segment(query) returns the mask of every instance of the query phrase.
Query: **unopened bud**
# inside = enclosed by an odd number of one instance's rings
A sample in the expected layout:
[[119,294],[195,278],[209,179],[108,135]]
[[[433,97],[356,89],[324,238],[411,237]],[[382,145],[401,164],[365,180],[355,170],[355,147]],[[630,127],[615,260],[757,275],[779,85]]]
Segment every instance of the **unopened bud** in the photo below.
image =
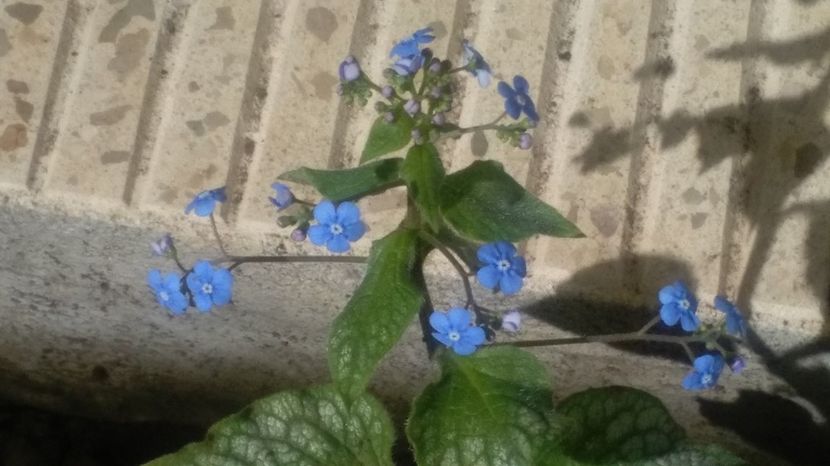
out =
[[171,234],[167,233],[157,240],[158,241],[151,242],[151,247],[153,251],[154,255],[160,256],[164,256],[170,251],[173,246],[173,240]]
[[516,310],[512,310],[505,314],[502,318],[502,330],[511,333],[515,333],[519,331],[521,327],[521,314]]
[[433,98],[437,99],[441,97],[442,96],[442,92],[440,88],[436,86],[430,90],[430,96]]
[[348,82],[354,81],[360,77],[361,70],[359,65],[353,56],[348,56],[340,65],[339,69],[339,73],[341,81]]
[[383,116],[386,123],[392,123],[395,121],[395,117],[394,113],[390,112],[386,112]]
[[381,93],[385,98],[390,99],[394,94],[395,93],[393,88],[389,85],[386,85],[381,88]]
[[305,240],[306,238],[306,233],[305,229],[301,228],[295,228],[297,229],[293,230],[290,236],[291,239],[296,242],[301,242]]
[[413,99],[409,99],[404,105],[404,110],[411,116],[413,116],[420,111],[420,103]]
[[442,69],[441,61],[437,59],[433,59],[430,63],[429,67],[429,71],[434,74],[435,74],[439,73]]
[[438,112],[440,113],[436,113],[432,118],[432,121],[434,125],[440,126],[444,125],[446,122],[446,118],[445,113],[441,112]]
[[518,144],[519,148],[523,150],[527,150],[531,148],[533,144],[532,136],[528,133],[522,133],[519,139]]
[[424,142],[422,133],[421,132],[418,128],[416,128],[411,131],[411,135],[412,139],[415,144],[421,144]]
[[730,368],[733,373],[737,374],[741,373],[746,366],[746,361],[741,355],[737,355],[730,364]]

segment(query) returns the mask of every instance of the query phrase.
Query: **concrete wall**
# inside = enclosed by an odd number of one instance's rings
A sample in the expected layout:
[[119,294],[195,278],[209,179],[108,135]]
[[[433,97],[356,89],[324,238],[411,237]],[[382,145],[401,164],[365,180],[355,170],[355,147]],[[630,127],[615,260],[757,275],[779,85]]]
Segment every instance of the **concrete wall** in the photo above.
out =
[[[658,393],[696,437],[739,442],[727,419],[709,426],[722,401],[752,425],[746,398],[772,392],[784,411],[819,419],[830,414],[827,344],[828,284],[830,280],[830,111],[830,1],[617,0],[419,0],[309,1],[301,0],[6,0],[0,9],[0,375],[3,394],[61,409],[125,419],[166,418],[205,421],[269,391],[326,380],[324,345],[328,325],[361,279],[362,265],[243,266],[238,273],[234,304],[212,313],[173,319],[156,306],[143,281],[148,267],[171,266],[149,256],[148,242],[168,230],[175,235],[187,261],[213,254],[208,222],[183,215],[183,206],[197,191],[227,184],[230,197],[219,224],[234,252],[318,252],[312,245],[291,243],[266,198],[277,173],[300,166],[346,167],[355,165],[375,112],[342,106],[335,92],[337,63],[353,53],[371,76],[381,75],[391,43],[425,24],[436,29],[435,53],[459,58],[461,38],[469,38],[489,60],[498,79],[527,76],[542,118],[531,152],[504,147],[496,138],[469,135],[441,146],[449,170],[459,169],[477,157],[496,158],[532,191],[567,214],[589,237],[581,240],[535,239],[524,245],[531,271],[527,294],[492,305],[529,305],[536,319],[557,324],[558,330],[539,325],[527,331],[528,337],[635,327],[649,317],[637,305],[655,305],[654,292],[664,283],[681,277],[694,285],[704,300],[725,292],[750,313],[755,353],[745,374],[723,378],[724,389],[706,394],[701,405],[678,387],[686,368],[680,359],[639,355],[614,348],[580,347],[535,350],[549,365],[561,395],[599,384],[629,384]],[[380,370],[372,388],[400,411],[430,375],[415,325]],[[458,119],[463,126],[487,122],[503,105],[493,87],[484,90],[465,78]],[[373,239],[394,227],[404,209],[402,191],[362,201]],[[461,287],[437,258],[428,275],[440,304],[460,297]],[[355,253],[366,254],[370,241],[362,240]],[[777,354],[787,356],[766,370]]]

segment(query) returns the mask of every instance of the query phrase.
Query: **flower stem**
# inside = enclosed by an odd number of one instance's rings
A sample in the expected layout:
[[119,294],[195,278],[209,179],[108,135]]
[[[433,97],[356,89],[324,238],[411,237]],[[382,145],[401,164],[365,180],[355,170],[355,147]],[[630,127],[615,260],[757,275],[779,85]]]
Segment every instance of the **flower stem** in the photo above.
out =
[[231,270],[243,264],[250,263],[347,263],[362,264],[367,262],[368,258],[360,256],[228,256],[214,261],[214,263],[231,263],[227,270]]
[[443,254],[453,266],[462,280],[467,298],[465,307],[470,308],[471,306],[478,316],[478,307],[476,304],[471,284],[468,277],[469,275],[462,264],[458,260],[453,253],[436,238],[425,231],[421,231],[420,236]]
[[213,212],[211,212],[210,217],[210,221],[213,233],[223,257],[227,257],[229,256],[226,250],[222,240],[219,233]]
[[457,137],[471,132],[495,129],[499,129],[498,123],[506,116],[506,112],[504,112],[490,123],[464,128],[459,128],[453,131],[448,132],[443,135],[446,137]]

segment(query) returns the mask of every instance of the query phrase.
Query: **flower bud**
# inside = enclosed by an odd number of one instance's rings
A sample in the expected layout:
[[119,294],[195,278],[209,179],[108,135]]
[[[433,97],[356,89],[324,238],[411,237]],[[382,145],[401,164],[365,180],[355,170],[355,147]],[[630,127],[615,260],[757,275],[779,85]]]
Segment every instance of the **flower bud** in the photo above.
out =
[[441,98],[442,94],[442,93],[441,89],[437,86],[431,88],[430,92],[430,96],[435,99]]
[[306,238],[306,233],[305,229],[301,228],[295,228],[297,229],[293,230],[290,236],[291,239],[296,242],[301,242],[305,240]]
[[440,126],[444,125],[446,122],[446,118],[445,113],[441,112],[438,112],[440,113],[436,113],[432,118],[432,121],[434,125]]
[[522,133],[519,139],[518,143],[518,147],[523,150],[527,150],[531,148],[533,143],[532,136],[528,133]]
[[419,102],[413,99],[409,99],[404,105],[404,110],[411,116],[413,116],[420,111],[420,106]]
[[746,366],[746,361],[741,355],[737,355],[730,364],[730,368],[733,373],[737,374],[741,373]]
[[173,240],[171,235],[167,233],[157,240],[158,241],[151,242],[151,246],[154,255],[159,256],[164,256],[170,251],[173,246]]
[[521,326],[521,315],[518,310],[511,310],[502,317],[502,330],[503,330],[509,333],[516,333],[520,330]]
[[354,81],[360,77],[361,70],[359,65],[353,56],[348,56],[340,65],[339,69],[339,73],[341,81],[348,82]]
[[437,59],[433,59],[430,63],[429,67],[429,71],[434,74],[438,73],[442,70],[442,66],[441,61]]
[[394,122],[395,121],[395,117],[394,113],[390,112],[386,112],[383,116],[385,122],[390,124]]
[[411,131],[411,135],[412,139],[415,144],[422,144],[424,141],[423,136],[421,132],[418,128],[416,128]]
[[385,98],[390,99],[394,94],[395,93],[393,88],[389,85],[386,85],[381,88],[381,93]]

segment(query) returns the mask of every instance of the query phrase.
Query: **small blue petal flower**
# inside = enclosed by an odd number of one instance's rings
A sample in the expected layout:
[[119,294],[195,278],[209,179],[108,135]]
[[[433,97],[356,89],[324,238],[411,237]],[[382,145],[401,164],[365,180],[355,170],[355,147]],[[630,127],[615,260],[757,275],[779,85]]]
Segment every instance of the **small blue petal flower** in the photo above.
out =
[[662,320],[666,325],[671,326],[675,325],[679,320],[684,331],[690,332],[695,330],[699,327],[700,323],[699,319],[695,313],[698,303],[697,299],[693,296],[684,283],[677,281],[665,287],[660,290],[658,296],[662,306],[660,310],[660,315]]
[[721,295],[715,297],[715,308],[725,313],[726,315],[726,329],[729,334],[742,337],[746,337],[747,328],[745,320],[736,306]]
[[477,274],[477,279],[482,286],[490,289],[499,290],[508,295],[517,293],[523,285],[523,279],[526,275],[526,264],[524,258],[516,255],[517,250],[511,243],[503,241],[485,244],[478,249],[477,256],[482,265]]
[[209,261],[202,260],[195,264],[192,272],[187,275],[186,282],[198,310],[202,312],[206,312],[210,310],[213,305],[220,306],[227,304],[231,301],[232,294],[233,276],[227,269],[223,268],[216,269],[211,265]]
[[414,74],[421,68],[423,61],[422,55],[418,54],[408,57],[402,58],[395,62],[392,67],[395,72],[400,76],[406,76]]
[[529,120],[536,123],[540,120],[534,104],[529,94],[529,85],[526,79],[520,75],[516,75],[513,80],[513,87],[503,81],[499,82],[497,87],[498,91],[505,99],[505,111],[512,119],[518,119],[523,111]]
[[295,199],[293,194],[289,187],[281,183],[275,183],[270,186],[275,190],[276,193],[274,197],[269,197],[272,204],[277,207],[277,210],[280,211],[292,205]]
[[389,56],[391,57],[396,56],[403,58],[411,57],[420,53],[420,45],[432,42],[436,38],[432,35],[433,29],[428,27],[417,31],[412,35],[398,42],[392,49]]
[[471,74],[476,77],[481,88],[483,88],[488,86],[491,80],[491,69],[489,65],[482,56],[466,39],[463,43],[463,56],[465,61],[464,65]]
[[216,202],[225,202],[226,198],[225,187],[221,187],[216,189],[205,191],[198,194],[187,206],[184,213],[189,213],[195,210],[196,216],[206,217],[213,213],[215,208]]
[[702,390],[711,388],[716,385],[724,365],[724,361],[721,355],[704,355],[695,359],[694,364],[694,370],[685,377],[682,383],[683,387],[687,390]]
[[172,273],[162,276],[159,270],[151,269],[147,276],[147,282],[154,293],[159,304],[167,308],[173,315],[180,315],[184,313],[188,305],[187,297],[181,291],[181,278],[177,275]]
[[313,213],[317,224],[311,226],[308,231],[308,237],[314,245],[325,245],[331,252],[340,253],[347,252],[350,248],[350,242],[356,241],[362,237],[366,230],[365,224],[360,219],[360,211],[354,202],[342,202],[336,207],[330,200],[324,200],[314,207]]
[[350,82],[355,80],[360,77],[361,71],[359,64],[353,56],[348,56],[341,63],[339,67],[339,76],[341,81],[346,82]]
[[484,330],[480,327],[472,325],[471,318],[469,311],[461,308],[451,308],[446,314],[435,310],[429,317],[430,324],[435,331],[431,334],[435,339],[453,350],[456,354],[463,355],[468,355],[473,353],[477,347],[485,342],[486,338]]

